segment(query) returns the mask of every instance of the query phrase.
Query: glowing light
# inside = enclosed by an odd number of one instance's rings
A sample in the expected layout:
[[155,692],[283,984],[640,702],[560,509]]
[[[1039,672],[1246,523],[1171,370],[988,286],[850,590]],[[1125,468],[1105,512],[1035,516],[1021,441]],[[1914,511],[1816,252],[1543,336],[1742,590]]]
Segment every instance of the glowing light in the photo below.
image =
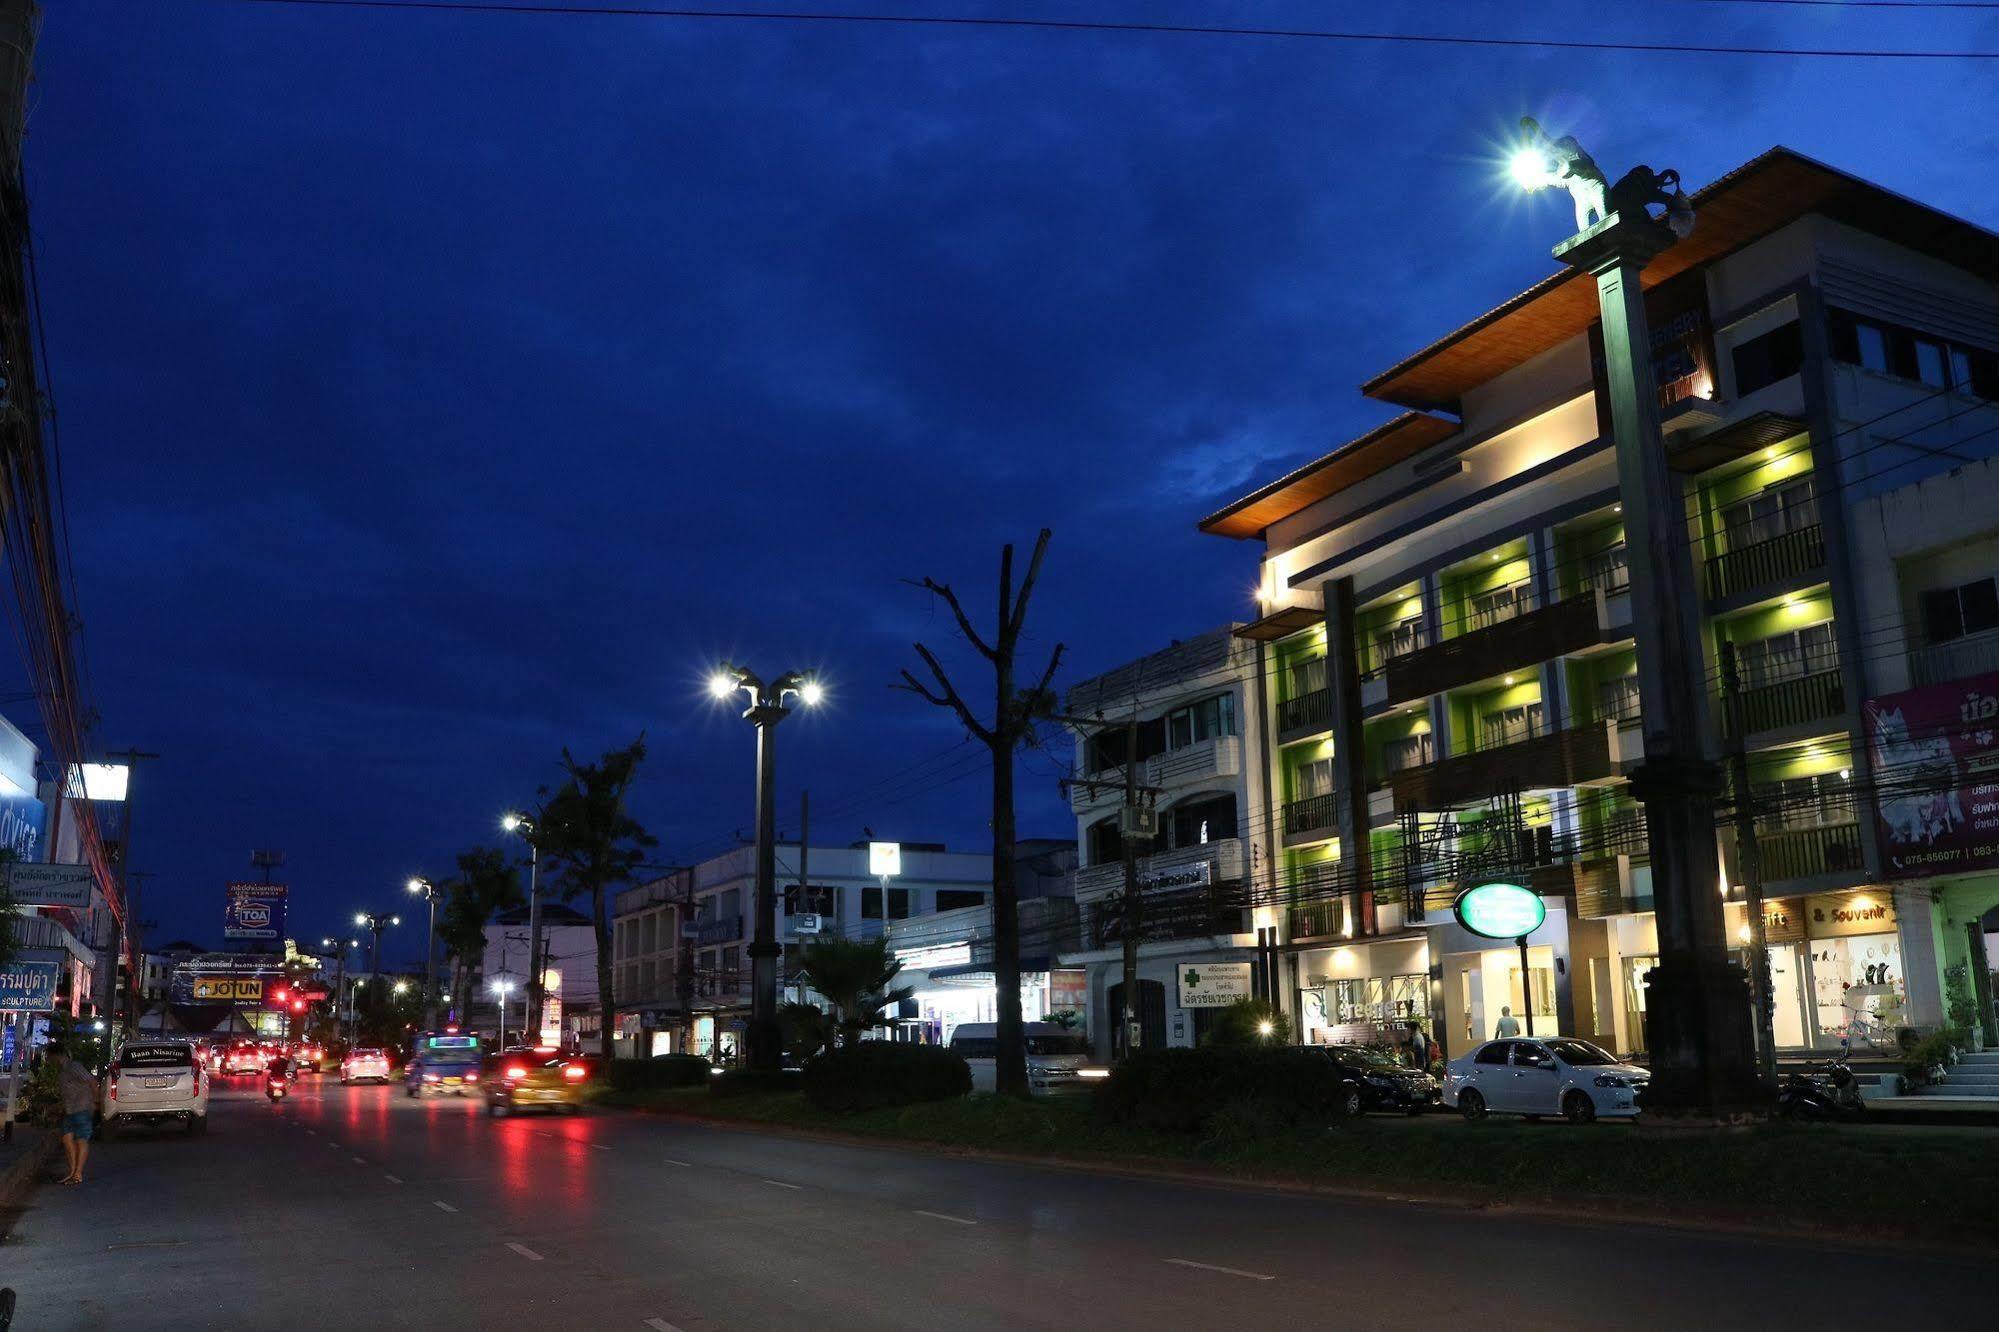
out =
[[409,985],[407,981],[397,980],[392,987],[392,993],[396,995],[402,995],[408,991]]
[[369,923],[368,916],[364,913],[357,913],[355,920],[355,925],[363,927],[367,927]]
[[1553,175],[1549,159],[1545,153],[1534,147],[1522,147],[1512,154],[1508,163],[1508,170],[1513,179],[1522,189],[1530,192],[1546,187],[1552,183]]
[[1842,767],[1839,771],[1840,780],[1846,780],[1850,779],[1850,768]]
[[521,815],[510,811],[502,817],[501,824],[503,831],[514,832],[520,829],[524,821]]
[[1274,1033],[1275,1028],[1274,1024],[1271,1020],[1265,1019],[1258,1022],[1258,1031],[1261,1036],[1268,1037]]
[[1751,942],[1752,934],[1750,926],[1745,924],[1738,929],[1738,937],[1741,943],[1747,944]]
[[1621,504],[1614,505],[1613,512],[1620,515],[1622,511],[1622,505]]
[[824,688],[815,680],[807,680],[799,688],[799,697],[804,704],[809,707],[817,706],[823,701],[825,694]]
[[410,893],[422,893],[429,886],[426,881],[420,878],[413,877],[407,883],[407,888]]
[[1510,686],[1515,683],[1515,677],[1512,675],[1507,675],[1503,677],[1503,684]]
[[712,697],[718,700],[726,699],[737,687],[735,681],[725,674],[718,672],[710,676],[708,683],[708,689]]

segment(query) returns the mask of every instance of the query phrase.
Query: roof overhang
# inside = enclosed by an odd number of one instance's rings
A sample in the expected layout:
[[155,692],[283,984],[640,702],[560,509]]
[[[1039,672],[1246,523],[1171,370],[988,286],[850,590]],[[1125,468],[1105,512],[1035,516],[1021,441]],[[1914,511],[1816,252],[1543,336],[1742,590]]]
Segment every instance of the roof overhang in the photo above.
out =
[[[1777,146],[1692,194],[1698,221],[1691,236],[1661,252],[1644,270],[1641,281],[1647,289],[1700,265],[1710,263],[1815,212],[1946,261],[1987,280],[1999,281],[1999,235],[1782,147]],[[1565,268],[1368,381],[1361,389],[1366,395],[1411,409],[1456,411],[1464,393],[1586,331],[1599,316],[1594,286],[1582,271]]]
[[1202,532],[1239,539],[1259,537],[1269,526],[1444,440],[1461,428],[1457,421],[1410,410],[1203,519],[1198,526]]
[[1324,621],[1324,611],[1304,606],[1289,606],[1273,612],[1250,624],[1240,626],[1233,631],[1238,638],[1265,642],[1279,640]]

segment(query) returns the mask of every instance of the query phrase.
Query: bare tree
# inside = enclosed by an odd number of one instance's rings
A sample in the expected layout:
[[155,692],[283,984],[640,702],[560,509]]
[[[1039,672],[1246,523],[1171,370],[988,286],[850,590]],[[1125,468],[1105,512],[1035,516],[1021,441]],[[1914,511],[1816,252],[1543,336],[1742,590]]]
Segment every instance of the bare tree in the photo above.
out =
[[899,687],[955,713],[970,735],[989,749],[992,759],[991,799],[993,952],[998,1011],[996,1089],[1001,1095],[1029,1095],[1020,994],[1020,936],[1014,857],[1016,830],[1014,787],[1014,753],[1033,736],[1036,721],[1055,710],[1049,686],[1065,649],[1058,642],[1034,687],[1022,691],[1015,686],[1015,658],[1030,598],[1052,533],[1044,527],[1039,534],[1017,595],[1013,587],[1014,545],[1003,546],[999,573],[996,633],[990,642],[976,630],[952,587],[926,577],[918,584],[949,606],[962,637],[992,665],[995,673],[994,714],[990,724],[979,721],[931,650],[920,641],[913,645],[935,684],[927,685],[905,668]]

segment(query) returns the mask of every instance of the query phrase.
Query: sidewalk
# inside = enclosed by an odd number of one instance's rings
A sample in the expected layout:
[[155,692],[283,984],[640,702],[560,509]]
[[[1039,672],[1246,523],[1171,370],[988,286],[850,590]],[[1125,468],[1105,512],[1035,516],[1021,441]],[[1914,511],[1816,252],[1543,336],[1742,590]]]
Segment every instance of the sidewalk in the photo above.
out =
[[48,1131],[17,1122],[12,1140],[0,1143],[0,1210],[17,1206],[40,1180],[41,1173],[60,1149],[60,1136]]

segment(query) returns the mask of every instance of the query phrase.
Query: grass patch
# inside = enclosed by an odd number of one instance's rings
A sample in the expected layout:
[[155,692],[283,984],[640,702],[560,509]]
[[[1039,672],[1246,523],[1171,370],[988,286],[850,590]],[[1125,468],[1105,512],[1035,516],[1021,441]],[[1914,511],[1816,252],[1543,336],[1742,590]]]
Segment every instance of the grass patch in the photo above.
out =
[[1079,1100],[1019,1102],[984,1096],[846,1115],[817,1112],[796,1092],[713,1099],[703,1087],[608,1094],[604,1104],[682,1112],[730,1122],[828,1130],[924,1144],[1026,1153],[1086,1161],[1213,1168],[1243,1177],[1384,1188],[1454,1197],[1655,1214],[1660,1220],[1717,1218],[1810,1231],[1948,1241],[1999,1250],[1999,1134],[1775,1125],[1727,1133],[1677,1132],[1611,1124],[1582,1127],[1553,1123],[1418,1124],[1372,1117],[1321,1128],[1267,1130],[1251,1121],[1231,1122],[1210,1138],[1150,1132],[1101,1123]]

